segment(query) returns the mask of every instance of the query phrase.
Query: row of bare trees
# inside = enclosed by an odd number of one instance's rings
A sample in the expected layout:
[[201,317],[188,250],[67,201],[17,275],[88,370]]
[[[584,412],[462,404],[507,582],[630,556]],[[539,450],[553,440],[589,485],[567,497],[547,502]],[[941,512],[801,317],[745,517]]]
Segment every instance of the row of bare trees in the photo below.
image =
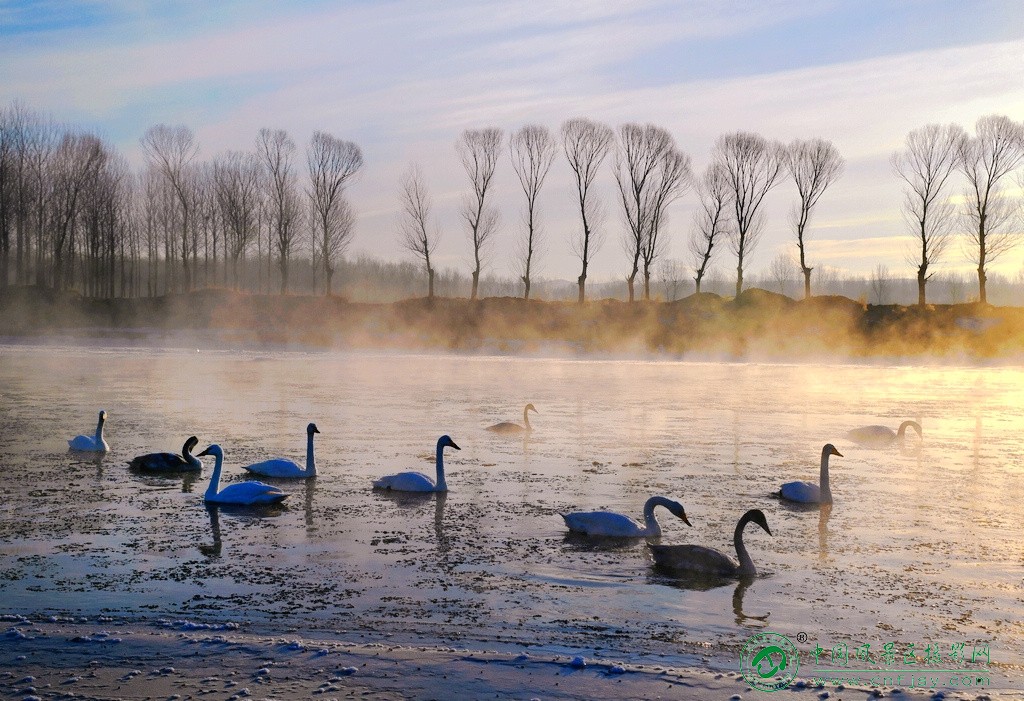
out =
[[[364,164],[358,145],[317,131],[308,144],[304,174],[295,144],[285,131],[261,129],[250,152],[228,151],[205,163],[198,159],[199,144],[188,127],[160,125],[148,129],[139,141],[147,166],[134,174],[124,158],[99,136],[61,125],[19,103],[0,110],[0,286],[33,284],[60,289],[76,288],[92,296],[133,296],[191,289],[202,284],[239,284],[239,263],[255,248],[260,290],[270,284],[273,265],[283,293],[288,289],[292,258],[302,245],[312,258],[315,290],[321,274],[323,291],[331,293],[335,270],[354,234],[354,216],[345,189]],[[224,272],[221,281],[214,278],[218,269]]]

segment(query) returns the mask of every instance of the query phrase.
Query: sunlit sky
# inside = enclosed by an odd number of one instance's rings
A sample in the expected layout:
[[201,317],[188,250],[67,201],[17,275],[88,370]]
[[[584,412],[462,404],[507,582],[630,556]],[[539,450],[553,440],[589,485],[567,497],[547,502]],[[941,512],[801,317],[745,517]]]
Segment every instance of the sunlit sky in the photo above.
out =
[[[888,163],[908,131],[932,122],[958,122],[971,131],[978,117],[995,112],[1024,121],[1024,4],[1015,0],[961,1],[781,0],[773,2],[577,0],[544,2],[459,0],[443,3],[383,1],[315,2],[0,2],[0,105],[19,100],[64,122],[99,132],[140,165],[138,138],[156,123],[185,124],[196,133],[204,159],[226,149],[249,149],[260,127],[285,128],[302,149],[317,128],[360,144],[367,165],[349,193],[359,219],[350,255],[367,253],[384,258],[410,257],[398,247],[396,231],[398,177],[415,160],[427,176],[443,232],[439,265],[470,272],[470,243],[457,209],[469,185],[453,147],[462,129],[496,126],[509,131],[531,122],[557,129],[566,118],[584,116],[616,126],[628,121],[651,122],[668,129],[701,171],[717,136],[747,129],[781,141],[819,136],[833,141],[847,161],[845,174],[822,199],[811,226],[810,262],[864,276],[879,263],[910,277],[901,188]],[[540,262],[540,276],[574,280],[579,270],[567,236],[576,225],[570,171],[561,153],[540,196],[546,241]],[[513,277],[512,255],[521,232],[522,195],[507,156],[499,165],[494,192],[503,222],[486,272]],[[770,194],[767,229],[747,271],[761,273],[780,252],[794,249],[788,214],[797,194],[788,179]],[[591,280],[622,279],[628,271],[611,169],[601,173],[607,240],[593,261]],[[670,209],[668,257],[685,261],[695,196],[690,192]],[[1007,254],[995,268],[1012,275],[1023,267],[1024,247]],[[961,246],[949,249],[943,270],[970,270]],[[734,275],[735,261],[724,251],[716,266],[726,278]]]

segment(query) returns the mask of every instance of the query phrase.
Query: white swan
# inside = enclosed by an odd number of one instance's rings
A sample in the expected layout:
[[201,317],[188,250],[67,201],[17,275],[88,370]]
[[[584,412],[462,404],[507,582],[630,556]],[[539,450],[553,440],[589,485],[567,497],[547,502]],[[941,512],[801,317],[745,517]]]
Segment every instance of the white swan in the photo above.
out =
[[197,436],[191,436],[185,441],[180,455],[167,452],[153,453],[137,456],[128,463],[131,469],[159,472],[171,472],[202,471],[203,463],[196,457],[191,454],[192,449],[198,444]]
[[320,432],[314,422],[307,425],[307,437],[306,468],[302,467],[290,459],[280,458],[271,459],[243,467],[243,469],[251,473],[269,477],[290,478],[302,478],[315,477],[317,473],[314,455],[314,434]]
[[438,439],[436,449],[436,483],[427,476],[419,472],[405,472],[383,477],[373,482],[374,488],[398,491],[417,492],[447,492],[443,461],[443,449],[448,446],[458,450],[462,449],[447,435],[443,435]]
[[524,424],[520,425],[513,422],[503,422],[487,427],[486,430],[504,434],[514,433],[531,432],[532,428],[528,416],[528,412],[531,411],[538,413],[533,404],[530,403],[525,406],[523,414]]
[[771,535],[764,513],[758,509],[751,509],[741,517],[734,532],[734,542],[739,564],[734,563],[729,557],[717,550],[697,545],[650,545],[655,563],[658,567],[678,573],[688,573],[700,575],[737,578],[753,578],[756,574],[755,566],[743,543],[742,534],[747,523],[754,522]]
[[214,455],[215,459],[215,465],[209,485],[204,496],[205,503],[222,504],[249,505],[262,505],[279,503],[291,495],[278,488],[258,481],[248,481],[229,485],[222,490],[218,491],[219,483],[223,462],[223,450],[218,444],[212,444],[198,456]]
[[820,485],[800,481],[783,484],[778,495],[787,500],[802,503],[832,503],[833,499],[829,483],[829,457],[832,455],[844,457],[832,444],[825,444],[822,449],[820,463]]
[[107,416],[105,411],[100,410],[96,431],[94,436],[79,435],[68,441],[70,450],[86,452],[109,452],[109,446],[103,436],[103,429]]
[[919,422],[907,420],[902,422],[897,432],[883,425],[873,425],[856,428],[847,432],[846,438],[856,443],[866,447],[881,449],[887,448],[899,441],[905,441],[905,434],[908,427],[914,429],[920,438],[923,439],[923,431]]
[[575,512],[561,515],[570,531],[596,537],[656,537],[661,535],[662,531],[654,511],[656,506],[663,506],[689,526],[691,525],[681,504],[662,496],[652,496],[646,501],[643,512],[644,525],[623,514],[603,511],[587,512]]

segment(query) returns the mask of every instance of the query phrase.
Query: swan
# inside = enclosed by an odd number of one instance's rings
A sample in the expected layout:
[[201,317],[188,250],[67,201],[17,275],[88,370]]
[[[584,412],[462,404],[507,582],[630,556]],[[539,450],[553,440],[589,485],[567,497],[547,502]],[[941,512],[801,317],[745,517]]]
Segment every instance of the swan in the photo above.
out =
[[816,484],[805,482],[792,482],[783,484],[778,496],[786,500],[803,503],[833,503],[832,495],[829,484],[829,459],[830,455],[843,456],[832,444],[825,444],[822,449],[820,464],[820,487]]
[[320,433],[315,423],[309,423],[306,430],[307,434],[306,466],[304,469],[294,461],[283,458],[277,458],[242,467],[247,471],[254,474],[270,477],[287,478],[300,478],[315,477],[317,473],[314,457],[314,433]]
[[880,449],[890,447],[898,441],[905,441],[906,428],[912,428],[918,435],[923,440],[923,431],[921,425],[915,421],[908,420],[902,422],[897,432],[883,425],[873,425],[856,428],[847,432],[846,438],[863,446]]
[[427,476],[419,472],[405,472],[383,477],[373,482],[373,488],[412,492],[447,492],[444,470],[443,459],[443,449],[448,446],[458,450],[462,449],[447,435],[443,435],[438,439],[436,447],[436,483]]
[[756,569],[743,543],[742,534],[747,523],[754,522],[763,528],[768,534],[772,535],[763,512],[758,509],[751,509],[740,518],[734,533],[734,544],[740,565],[735,564],[729,557],[717,550],[697,545],[650,545],[656,566],[676,572],[686,572],[696,574],[735,578],[753,578],[756,574]]
[[528,412],[531,411],[538,413],[533,404],[530,403],[525,406],[523,414],[524,424],[522,426],[513,422],[503,422],[487,427],[486,430],[492,431],[498,433],[504,433],[508,434],[513,433],[531,432],[532,428],[528,416]]
[[209,485],[204,496],[204,502],[215,504],[258,505],[277,504],[291,495],[278,488],[258,481],[249,481],[231,484],[218,492],[219,483],[223,462],[223,450],[219,445],[213,444],[199,454],[200,457],[210,455],[215,456],[215,465]]
[[192,449],[198,444],[197,436],[191,436],[185,441],[180,455],[167,452],[153,453],[137,456],[130,461],[129,466],[133,469],[151,471],[168,472],[202,471],[203,463],[196,457],[191,454]]
[[79,435],[68,441],[70,450],[86,452],[109,452],[109,446],[103,436],[103,427],[107,417],[106,412],[102,409],[99,413],[96,431],[94,436]]
[[662,496],[652,496],[646,501],[643,511],[644,525],[623,514],[603,511],[587,512],[577,512],[561,515],[570,531],[580,533],[587,536],[624,537],[656,537],[662,534],[661,528],[654,511],[656,506],[663,506],[689,526],[691,525],[681,504]]

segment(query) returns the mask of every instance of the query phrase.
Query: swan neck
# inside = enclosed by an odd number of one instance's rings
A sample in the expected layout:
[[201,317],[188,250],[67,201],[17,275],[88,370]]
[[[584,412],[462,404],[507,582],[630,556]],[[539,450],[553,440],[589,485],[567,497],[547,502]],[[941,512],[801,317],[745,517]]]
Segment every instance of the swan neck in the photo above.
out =
[[742,535],[745,527],[749,520],[745,515],[737,524],[734,534],[734,544],[739,562],[739,567],[736,573],[742,577],[753,577],[756,573],[753,561],[749,555],[744,544]]
[[533,430],[529,422],[528,409],[524,407],[524,416],[523,414],[524,422],[524,426],[527,431]]
[[436,490],[441,491],[446,490],[446,486],[444,470],[443,455],[444,446],[439,443],[436,449]]
[[661,535],[661,529],[660,524],[655,513],[656,506],[665,506],[667,509],[672,502],[664,497],[655,496],[648,499],[644,506],[643,515],[647,532],[649,536],[656,536]]
[[223,459],[223,453],[215,453],[215,464],[213,472],[211,476],[210,482],[205,494],[207,499],[214,497],[218,494],[219,485],[219,481],[221,474]]
[[98,420],[97,426],[95,434],[95,442],[100,443],[103,438],[103,434],[104,418],[100,417]]
[[823,450],[821,458],[819,482],[822,495],[824,500],[831,501],[831,496],[829,480],[829,454]]
[[307,438],[306,473],[311,476],[316,475],[316,468],[314,454],[314,434],[309,431]]

